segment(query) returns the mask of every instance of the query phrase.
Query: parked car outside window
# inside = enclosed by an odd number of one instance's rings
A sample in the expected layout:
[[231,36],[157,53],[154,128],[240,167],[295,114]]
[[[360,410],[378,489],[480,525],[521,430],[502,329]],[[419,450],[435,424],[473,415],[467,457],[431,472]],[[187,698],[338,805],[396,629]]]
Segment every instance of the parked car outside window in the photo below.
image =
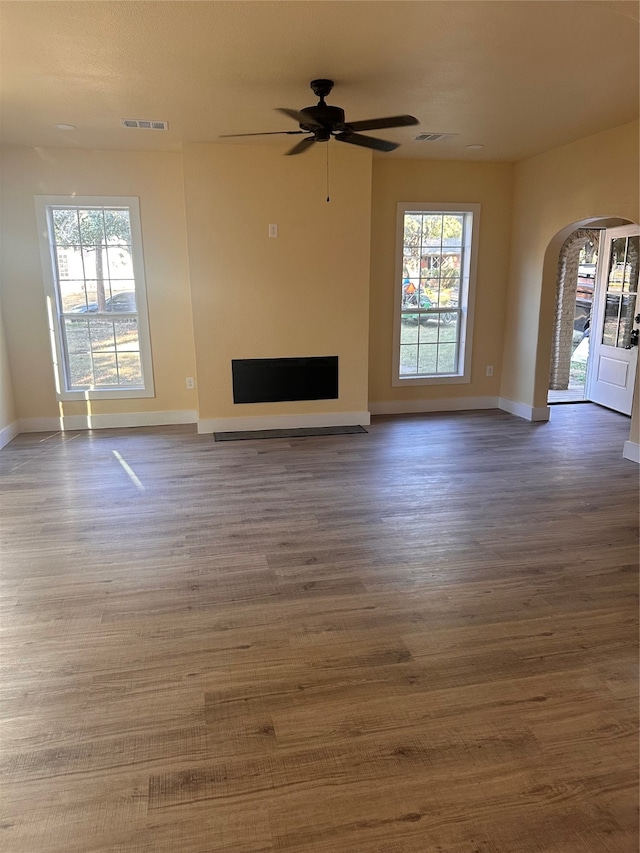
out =
[[[105,300],[105,311],[110,312],[137,312],[136,301],[136,295],[134,291],[123,291],[110,297]],[[92,313],[98,311],[98,302],[91,302],[85,304],[76,306],[70,309],[70,313]]]

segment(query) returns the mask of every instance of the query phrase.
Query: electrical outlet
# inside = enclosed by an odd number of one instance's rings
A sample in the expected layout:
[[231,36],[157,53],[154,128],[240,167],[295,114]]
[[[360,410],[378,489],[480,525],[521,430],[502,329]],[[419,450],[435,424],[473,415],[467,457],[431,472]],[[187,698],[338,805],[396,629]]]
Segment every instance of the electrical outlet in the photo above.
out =
[[488,365],[486,368],[486,376],[491,378],[494,374],[494,369],[493,365]]
[[194,390],[195,388],[195,382],[193,377],[187,377],[186,380],[186,388],[189,390]]
[[278,225],[276,224],[269,224],[269,237],[272,238],[277,238],[278,236]]

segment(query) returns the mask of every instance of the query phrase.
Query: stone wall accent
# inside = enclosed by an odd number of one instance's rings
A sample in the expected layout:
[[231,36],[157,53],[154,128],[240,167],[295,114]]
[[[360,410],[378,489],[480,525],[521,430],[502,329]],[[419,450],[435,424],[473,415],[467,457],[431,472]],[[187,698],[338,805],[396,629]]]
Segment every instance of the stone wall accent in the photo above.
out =
[[554,390],[566,390],[569,384],[570,364],[572,350],[574,317],[580,252],[587,242],[592,242],[598,246],[600,230],[579,229],[572,233],[565,241],[560,251],[558,266],[556,305],[552,342],[550,381],[549,389]]

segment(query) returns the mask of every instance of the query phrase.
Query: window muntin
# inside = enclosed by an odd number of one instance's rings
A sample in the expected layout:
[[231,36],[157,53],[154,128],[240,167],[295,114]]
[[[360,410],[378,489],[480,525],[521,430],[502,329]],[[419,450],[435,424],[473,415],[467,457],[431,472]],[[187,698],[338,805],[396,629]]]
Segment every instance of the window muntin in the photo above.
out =
[[442,381],[469,381],[470,353],[470,309],[472,305],[472,247],[477,231],[479,205],[433,207],[429,205],[400,204],[398,208],[398,296],[396,304],[396,339],[393,383],[397,385],[414,382],[421,384]]
[[39,197],[37,201],[42,240],[46,240],[46,249],[43,253],[50,306],[59,398],[75,399],[79,395],[93,397],[136,397],[153,395],[152,373],[142,260],[140,228],[137,199],[66,199]]

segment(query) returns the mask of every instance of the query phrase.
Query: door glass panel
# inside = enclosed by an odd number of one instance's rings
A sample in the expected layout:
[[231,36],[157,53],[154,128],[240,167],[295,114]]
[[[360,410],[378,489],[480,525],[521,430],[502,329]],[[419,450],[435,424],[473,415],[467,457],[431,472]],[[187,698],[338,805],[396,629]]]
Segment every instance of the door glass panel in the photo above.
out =
[[631,333],[634,327],[634,319],[636,299],[634,296],[623,295],[621,308],[620,321],[616,346],[624,348],[630,345],[631,338]]
[[628,239],[627,253],[624,271],[624,276],[623,289],[628,292],[635,293],[638,289],[639,262],[640,236],[633,236]]
[[607,291],[620,291],[622,288],[624,265],[626,253],[627,238],[621,237],[613,240],[611,246]]
[[616,347],[618,325],[618,318],[620,299],[617,295],[608,293],[606,299],[605,314],[602,340],[602,344],[607,346]]

